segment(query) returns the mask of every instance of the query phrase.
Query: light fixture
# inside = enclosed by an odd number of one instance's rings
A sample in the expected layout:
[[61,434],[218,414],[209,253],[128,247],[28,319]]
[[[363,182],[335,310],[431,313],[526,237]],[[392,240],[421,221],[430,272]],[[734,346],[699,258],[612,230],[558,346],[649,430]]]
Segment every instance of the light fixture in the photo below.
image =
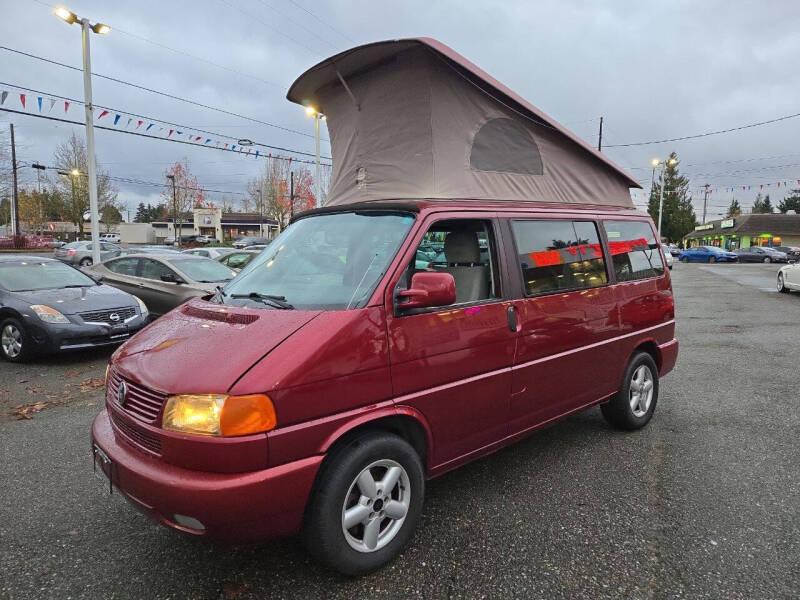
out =
[[73,13],[67,9],[63,7],[58,7],[54,9],[54,14],[69,24],[74,23],[78,21],[78,17]]
[[111,28],[107,24],[97,23],[93,25],[92,24],[91,29],[97,34],[105,34],[109,32]]
[[78,169],[74,168],[70,172],[72,176],[76,177],[80,175],[80,171]]
[[653,167],[657,166],[661,162],[658,158],[654,158],[653,160],[652,158],[651,164]]
[[318,111],[312,106],[307,106],[305,110],[306,114],[306,115],[310,117],[315,115]]

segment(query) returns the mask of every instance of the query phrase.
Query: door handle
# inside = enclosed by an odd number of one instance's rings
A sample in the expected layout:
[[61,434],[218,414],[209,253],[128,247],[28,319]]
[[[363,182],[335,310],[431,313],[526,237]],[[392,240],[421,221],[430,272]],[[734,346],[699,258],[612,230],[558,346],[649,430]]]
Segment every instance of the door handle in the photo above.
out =
[[507,308],[507,320],[509,328],[512,332],[518,332],[518,327],[516,311],[516,307],[513,305],[509,305]]

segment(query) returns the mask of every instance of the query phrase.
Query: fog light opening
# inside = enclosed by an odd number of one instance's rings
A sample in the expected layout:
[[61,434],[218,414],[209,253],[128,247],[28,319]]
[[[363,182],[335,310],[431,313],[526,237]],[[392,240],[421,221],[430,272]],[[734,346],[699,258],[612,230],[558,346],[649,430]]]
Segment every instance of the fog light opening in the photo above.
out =
[[192,517],[184,515],[178,514],[174,514],[174,521],[183,527],[200,531],[204,531],[205,527],[200,521]]

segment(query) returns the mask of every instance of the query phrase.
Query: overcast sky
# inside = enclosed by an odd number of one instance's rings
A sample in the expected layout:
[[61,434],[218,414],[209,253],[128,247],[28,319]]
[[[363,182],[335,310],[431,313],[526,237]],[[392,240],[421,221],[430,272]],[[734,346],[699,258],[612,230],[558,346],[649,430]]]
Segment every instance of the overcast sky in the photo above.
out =
[[[604,145],[664,139],[729,128],[800,112],[800,79],[796,73],[800,47],[800,3],[795,0],[727,1],[586,1],[556,0],[487,2],[426,0],[395,2],[375,0],[187,0],[119,2],[71,0],[65,6],[82,16],[111,25],[111,34],[92,37],[93,71],[308,134],[292,133],[98,78],[94,78],[94,103],[209,131],[313,153],[313,121],[284,96],[297,75],[323,58],[358,44],[391,38],[428,36],[440,39],[594,145],[601,114],[605,119]],[[733,133],[686,141],[604,150],[649,188],[651,176],[650,159],[676,151],[691,182],[698,214],[703,201],[697,190],[704,182],[713,185],[708,218],[718,218],[731,201],[730,186],[743,206],[748,208],[762,184],[774,202],[783,197],[785,180],[796,187],[800,174],[800,117]],[[97,130],[97,155],[101,166],[113,176],[160,182],[167,166],[186,156],[201,185],[226,192],[234,202],[263,162],[250,157]],[[81,65],[80,30],[53,17],[53,3],[34,0],[1,0],[0,45],[73,65]],[[0,50],[0,89],[12,92],[3,107],[19,108],[18,91],[9,84],[73,98],[83,98],[81,73]],[[5,132],[11,119],[17,129],[18,159],[26,165],[38,161],[51,166],[55,146],[79,126],[0,112],[0,131]],[[138,202],[158,202],[159,188],[117,182],[121,201],[133,212]],[[67,118],[83,120],[82,106],[72,106]],[[23,183],[35,182],[35,172],[23,166]],[[28,94],[28,112],[37,113],[34,94]],[[48,114],[63,116],[63,104]],[[210,193],[210,199],[220,201],[220,193]]]

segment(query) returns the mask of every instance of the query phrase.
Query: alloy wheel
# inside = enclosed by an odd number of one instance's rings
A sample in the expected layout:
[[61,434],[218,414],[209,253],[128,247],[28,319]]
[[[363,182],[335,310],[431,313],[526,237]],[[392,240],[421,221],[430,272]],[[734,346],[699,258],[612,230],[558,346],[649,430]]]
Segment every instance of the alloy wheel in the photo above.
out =
[[778,274],[777,283],[777,290],[780,292],[784,291],[785,286],[784,285],[784,281],[782,272]]
[[0,335],[0,344],[2,347],[4,353],[10,358],[16,358],[22,353],[22,333],[14,324],[7,324],[3,329]]
[[629,388],[629,401],[631,409],[635,417],[640,418],[647,413],[651,405],[653,397],[653,375],[648,365],[642,364],[634,371]]
[[771,262],[771,258],[769,257],[765,257],[763,262],[765,263],[769,263]]
[[367,553],[381,549],[394,539],[402,527],[409,509],[411,494],[410,480],[406,470],[398,463],[389,459],[375,461],[362,470],[350,485],[342,507],[342,528],[348,544],[356,551]]

